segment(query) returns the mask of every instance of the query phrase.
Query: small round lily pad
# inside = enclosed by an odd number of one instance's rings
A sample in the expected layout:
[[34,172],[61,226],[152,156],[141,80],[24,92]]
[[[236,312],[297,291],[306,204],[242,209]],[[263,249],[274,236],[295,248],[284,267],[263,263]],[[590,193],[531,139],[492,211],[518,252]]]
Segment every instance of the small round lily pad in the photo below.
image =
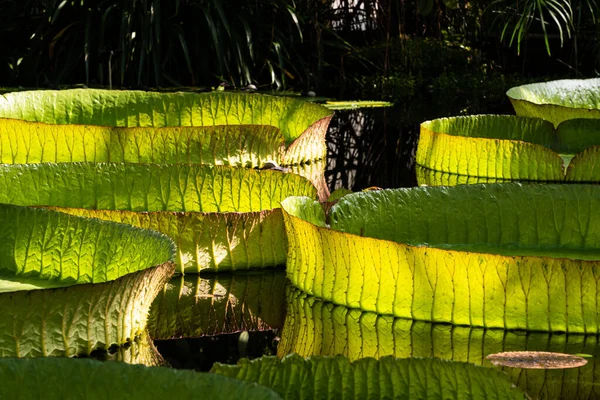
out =
[[568,354],[552,352],[528,351],[518,351],[516,352],[505,352],[488,355],[486,358],[495,366],[502,366],[514,368],[537,369],[558,369],[575,368],[583,366],[587,364],[587,360],[579,356]]

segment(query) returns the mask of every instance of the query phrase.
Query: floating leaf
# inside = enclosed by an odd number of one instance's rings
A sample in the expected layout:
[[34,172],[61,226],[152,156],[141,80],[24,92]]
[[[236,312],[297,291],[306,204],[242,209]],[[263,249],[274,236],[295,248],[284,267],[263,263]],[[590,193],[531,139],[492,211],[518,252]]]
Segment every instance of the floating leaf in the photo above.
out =
[[242,269],[282,265],[286,259],[285,232],[278,204],[289,195],[302,195],[316,196],[315,188],[305,179],[300,176],[273,171],[258,171],[250,169],[181,164],[158,165],[152,164],[105,164],[72,163],[64,164],[0,165],[0,202],[28,206],[48,206],[67,213],[122,222],[162,232],[172,237],[178,246],[177,261],[181,271],[197,272],[203,269]]
[[357,310],[323,301],[295,289],[289,291],[286,318],[277,350],[279,358],[293,352],[305,357],[316,355],[334,356],[339,354],[347,357],[352,361],[366,357],[380,358],[386,356],[403,357],[436,357],[449,360],[468,362],[489,367],[493,365],[486,357],[491,354],[509,351],[534,351],[559,352],[572,354],[583,353],[596,354],[585,367],[565,370],[522,370],[511,368],[504,369],[513,382],[535,398],[594,398],[597,394],[596,383],[600,378],[599,338],[595,335],[573,335],[477,328],[444,324],[435,324]]
[[419,185],[432,186],[454,186],[466,184],[497,183],[505,183],[520,182],[515,180],[509,180],[472,176],[460,175],[437,171],[422,167],[418,163],[415,167],[416,177]]
[[3,311],[0,320],[0,357],[75,356],[88,355],[114,347],[126,346],[144,337],[148,312],[152,301],[173,273],[173,242],[163,235],[122,224],[81,218],[51,211],[1,204],[0,209],[0,293],[0,307]]
[[569,80],[561,80],[524,85],[512,88],[506,92],[518,115],[541,118],[551,122],[556,126],[567,120],[581,118],[600,118],[600,78],[593,79]]
[[160,340],[187,337],[185,338],[232,333],[243,331],[256,331],[278,329],[283,326],[285,273],[281,271],[268,271],[262,273],[229,275],[206,278],[198,276],[174,277],[156,299],[150,311],[148,330],[152,338]]
[[269,162],[283,163],[285,148],[284,139],[279,129],[271,126],[256,125],[181,127],[138,127],[134,128],[85,125],[57,125],[10,119],[0,119],[0,163],[7,164],[93,162],[138,163],[185,163],[258,168]]
[[328,228],[321,205],[306,198],[288,198],[282,203],[289,244],[287,271],[290,281],[303,291],[328,301],[354,308],[418,320],[493,328],[520,329],[535,331],[595,333],[600,331],[598,318],[600,293],[595,282],[600,279],[600,223],[600,187],[591,185],[527,185],[512,184],[445,187],[431,187],[363,192],[345,196],[331,209]]
[[174,396],[182,398],[195,398],[200,394],[211,399],[277,399],[281,398],[270,389],[239,380],[213,374],[201,373],[157,367],[148,367],[112,362],[101,362],[93,360],[75,360],[60,358],[42,358],[40,359],[0,359],[0,379],[3,383],[0,387],[0,398],[19,398],[62,399],[69,398],[102,399],[117,397],[122,398],[170,398]]
[[[55,124],[87,125],[93,125],[117,127],[198,127],[247,125],[268,125],[280,130],[288,147],[283,162],[286,166],[324,158],[326,154],[325,134],[333,112],[322,106],[292,98],[277,97],[253,94],[216,92],[208,93],[168,93],[82,89],[57,91],[28,91],[0,95],[0,117]],[[41,128],[56,135],[55,141],[62,143],[60,128],[48,126]],[[144,130],[126,133],[126,137],[143,135]],[[113,132],[113,130],[95,130],[95,138],[100,139],[100,132]],[[79,131],[87,127],[69,127],[68,131]],[[84,151],[78,146],[69,151],[76,153]],[[1,120],[0,129],[10,122]]]
[[264,357],[254,360],[243,359],[235,366],[216,363],[211,372],[256,383],[271,388],[284,398],[305,399],[337,399],[343,397],[362,399],[404,398],[451,399],[455,398],[474,399],[491,396],[504,399],[525,398],[522,392],[510,384],[503,375],[493,369],[478,367],[467,363],[451,362],[434,359],[398,359],[391,357],[384,357],[378,360],[367,358],[352,362],[343,356],[331,357],[312,357],[305,359],[297,355],[289,355],[280,360],[276,357]]
[[289,172],[299,175],[307,179],[316,187],[319,200],[324,201],[328,198],[330,194],[328,185],[324,175],[327,167],[327,163],[325,159],[299,165],[294,165],[289,168]]
[[[569,181],[600,181],[600,174],[594,167],[596,163],[595,152],[586,151],[600,145],[600,120],[572,120],[564,122],[556,130],[549,122],[534,118],[493,115],[480,115],[437,119],[422,123],[416,159],[418,165],[429,170],[469,177],[484,178],[488,180]],[[565,173],[564,159],[569,160],[574,157],[579,161]],[[427,173],[420,183],[437,182],[438,178],[429,179],[433,173]],[[449,178],[449,183],[453,181],[464,182],[464,178]],[[586,152],[580,156],[575,154],[582,151]],[[441,179],[443,184],[447,179]]]
[[332,193],[331,194],[327,201],[330,202],[334,202],[346,195],[353,193],[352,191],[344,188],[340,188],[338,189],[337,189]]

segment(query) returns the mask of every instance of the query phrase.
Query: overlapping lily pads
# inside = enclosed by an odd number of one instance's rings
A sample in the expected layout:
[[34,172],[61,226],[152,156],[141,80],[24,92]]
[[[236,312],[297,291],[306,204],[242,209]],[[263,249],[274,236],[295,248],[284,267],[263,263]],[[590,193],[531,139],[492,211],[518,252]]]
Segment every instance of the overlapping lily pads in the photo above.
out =
[[535,351],[590,355],[588,364],[580,368],[564,370],[528,370],[509,368],[504,369],[514,383],[534,398],[592,398],[598,395],[594,383],[600,379],[600,358],[598,352],[598,337],[594,335],[572,335],[476,328],[446,324],[435,324],[357,310],[319,300],[294,288],[288,295],[288,310],[278,349],[278,355],[283,356],[293,352],[305,357],[317,355],[344,355],[351,361],[367,357],[381,358],[386,356],[403,357],[435,357],[448,360],[467,362],[488,367],[493,366],[486,356],[507,351]]
[[194,276],[180,276],[173,278],[156,299],[151,308],[148,323],[148,331],[152,338],[159,340],[178,338],[190,338],[247,331],[259,331],[282,328],[285,311],[285,273],[279,269],[257,273],[241,273],[208,277]]
[[200,395],[211,399],[279,399],[280,397],[270,389],[252,383],[213,374],[176,370],[168,368],[148,367],[112,362],[102,362],[91,360],[75,360],[55,358],[43,359],[0,359],[0,398],[21,399],[93,399],[124,398],[135,399],[182,398],[187,399],[196,398]]
[[504,183],[519,182],[517,181],[473,176],[461,175],[455,174],[432,170],[416,164],[415,168],[417,183],[422,186],[453,186],[467,184],[496,183]]
[[357,193],[345,196],[329,211],[328,222],[320,204],[306,198],[288,198],[283,203],[284,215],[289,241],[288,276],[294,285],[312,295],[340,305],[417,320],[492,328],[521,329],[533,331],[599,333],[600,229],[600,187],[592,185],[528,185],[510,184],[402,189]]
[[376,399],[410,398],[429,399],[476,399],[490,396],[503,399],[525,398],[524,393],[512,386],[505,376],[492,369],[479,367],[466,363],[444,361],[437,359],[399,359],[392,357],[384,357],[378,360],[366,358],[351,362],[343,356],[331,357],[312,357],[305,359],[295,354],[280,359],[276,357],[264,357],[254,360],[243,359],[237,366],[218,364],[213,365],[212,372],[230,377],[257,383],[272,389],[284,398],[303,399],[337,399],[341,398]]
[[88,356],[95,352],[127,346],[144,338],[148,312],[152,302],[174,271],[174,246],[170,239],[158,233],[110,222],[81,218],[51,211],[1,204],[0,209],[0,308],[2,312],[0,320],[0,357],[70,356]]
[[507,93],[517,114],[522,116],[537,117],[550,121],[556,126],[566,120],[582,118],[600,118],[600,77],[595,79],[561,80],[530,84],[511,88]]
[[[416,158],[417,164],[424,169],[420,172],[420,183],[430,184],[459,183],[471,180],[494,180],[594,182],[600,181],[600,157],[600,120],[572,120],[564,122],[556,129],[548,122],[540,119],[514,116],[487,115],[445,118],[422,122]],[[469,178],[451,178],[455,175]],[[446,179],[444,174],[450,174],[452,177]]]
[[[89,157],[100,157],[97,161],[119,160],[131,162],[150,157],[156,162],[169,162],[173,157],[197,159],[204,152],[221,150],[225,158],[234,156],[238,152],[246,153],[264,148],[267,154],[279,152],[280,165],[292,165],[323,159],[326,155],[325,134],[333,113],[325,107],[296,99],[252,94],[215,92],[209,93],[159,93],[155,92],[74,89],[58,91],[35,91],[11,93],[0,96],[0,117],[8,119],[0,120],[0,129],[20,135],[27,133],[21,143],[37,152],[37,142],[60,145],[60,157],[73,161],[92,161]],[[225,141],[226,137],[237,134],[249,134],[252,140],[240,138],[231,143]],[[155,131],[146,129],[111,129],[110,127],[145,128],[179,127]],[[20,124],[9,119],[38,122],[52,125]],[[233,125],[237,131],[227,132]],[[69,128],[54,126],[68,124]]]
[[[49,199],[42,199],[37,196],[4,200],[15,204],[62,207],[61,211],[123,222],[161,231],[175,239],[179,249],[179,271],[196,272],[202,269],[222,270],[277,266],[285,262],[285,241],[279,201],[289,195],[298,194],[326,198],[328,191],[324,178],[325,136],[332,112],[324,107],[294,99],[236,93],[164,93],[76,89],[61,91],[38,91],[10,93],[0,97],[0,162],[14,165],[13,171],[19,170],[18,164],[26,164],[23,170],[48,171],[38,182],[19,178],[21,194],[37,190],[37,184],[51,184]],[[87,167],[84,163],[139,163],[170,164],[163,167],[141,167],[120,166],[121,172],[109,172],[110,167]],[[197,204],[174,204],[168,200],[182,191],[205,190],[197,195]],[[85,180],[92,192],[83,203],[69,199],[71,192],[79,189]],[[256,168],[281,168],[312,180],[316,190],[304,179],[271,171],[257,171]],[[160,205],[158,209],[145,202],[145,190],[151,190]],[[122,196],[122,204],[103,205],[101,198]],[[157,176],[168,170],[180,175],[174,179]],[[98,185],[94,170],[102,171],[104,183]],[[137,184],[141,191],[129,193],[126,184]],[[152,172],[138,172],[149,168],[162,170],[151,177]],[[51,163],[70,163],[65,168]],[[11,176],[8,165],[2,172]],[[101,211],[83,211],[76,208]]]
[[279,203],[289,195],[306,195],[316,198],[316,190],[309,181],[299,176],[275,171],[257,171],[253,169],[220,167],[185,164],[128,164],[78,163],[55,164],[0,165],[0,202],[26,206],[48,206],[66,213],[121,222],[162,232],[173,238],[178,248],[177,260],[179,271],[198,272],[202,269],[245,269],[253,267],[269,267],[284,264],[286,259],[286,238]]

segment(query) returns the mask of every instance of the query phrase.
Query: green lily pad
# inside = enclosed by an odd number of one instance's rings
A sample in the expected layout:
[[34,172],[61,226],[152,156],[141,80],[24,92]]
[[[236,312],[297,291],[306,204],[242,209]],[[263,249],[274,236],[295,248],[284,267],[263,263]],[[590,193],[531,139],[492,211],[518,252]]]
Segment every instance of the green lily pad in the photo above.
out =
[[285,150],[284,139],[279,129],[273,126],[249,125],[182,127],[121,127],[86,125],[59,125],[0,118],[0,163],[6,164],[93,162],[178,164],[183,163],[258,168],[270,162],[279,165],[284,164]]
[[597,318],[600,295],[595,283],[600,275],[600,231],[594,228],[600,224],[600,187],[592,185],[528,185],[510,184],[412,188],[355,193],[343,197],[331,209],[328,226],[320,204],[305,198],[288,198],[282,203],[289,244],[288,277],[295,286],[316,297],[353,308],[417,320],[492,328],[519,329],[534,331],[600,333],[600,325]]
[[[261,132],[247,125],[265,125],[276,128],[287,148],[281,156],[283,165],[292,165],[326,158],[325,134],[333,112],[322,106],[296,99],[255,94],[215,92],[209,93],[169,93],[83,89],[29,91],[0,95],[0,125],[0,131],[27,133],[24,139],[35,142],[30,145],[33,153],[38,152],[36,142],[45,141],[46,146],[55,145],[62,158],[75,158],[71,161],[91,161],[89,149],[94,148],[103,162],[109,149],[115,149],[127,163],[142,158],[161,159],[198,157],[197,152],[206,151],[213,146],[225,152],[224,157],[234,157],[240,150],[247,153],[256,150],[256,139],[237,138],[236,143],[221,142],[221,144],[208,142],[207,135],[216,140],[225,132],[228,136],[250,132],[250,136],[261,138]],[[272,153],[280,150],[278,141],[273,141],[271,132],[264,141],[268,144],[267,153]],[[189,129],[165,129],[156,131],[145,129],[111,129],[109,127],[141,128],[184,127],[194,127]],[[29,124],[18,124],[9,119],[46,123],[51,125]],[[165,145],[178,148],[162,152]],[[226,132],[232,126],[239,126],[232,132]],[[67,124],[66,129],[55,126]],[[156,141],[159,146],[149,146]],[[159,147],[153,154],[153,147]],[[210,155],[203,160],[210,160]]]
[[277,127],[281,130],[288,144],[299,137],[313,124],[323,118],[331,117],[331,111],[319,105],[291,98],[228,92],[194,93],[168,93],[132,91],[83,89],[72,89],[57,91],[50,90],[9,93],[0,97],[0,117],[56,124],[66,124],[137,127],[193,126],[238,125],[268,125]]
[[432,170],[416,164],[415,169],[417,181],[420,186],[454,186],[468,184],[497,183],[507,183],[520,182],[515,180],[506,180],[502,179],[472,176],[454,174]]
[[144,336],[148,312],[152,302],[174,271],[173,257],[174,249],[173,242],[163,235],[122,224],[76,217],[51,211],[0,204],[0,307],[3,311],[0,320],[0,357],[70,356],[89,356],[96,351],[107,351],[111,348],[127,346]]
[[213,374],[186,371],[157,367],[149,367],[112,362],[102,362],[91,360],[76,360],[60,358],[43,358],[39,359],[0,359],[0,379],[3,383],[0,387],[0,398],[86,399],[128,398],[134,399],[183,398],[187,399],[196,398],[199,394],[211,399],[277,399],[281,398],[270,389],[239,380]]
[[387,356],[404,357],[435,357],[448,360],[466,362],[489,367],[493,367],[487,356],[506,351],[528,351],[557,352],[578,355],[582,353],[595,354],[584,367],[565,370],[527,370],[510,368],[504,369],[514,383],[534,398],[593,398],[596,392],[595,383],[600,377],[599,341],[597,335],[573,335],[477,328],[444,324],[436,324],[362,311],[322,301],[297,289],[289,290],[285,324],[277,350],[279,358],[294,352],[304,357],[343,355],[352,361],[367,357],[381,358]]
[[490,396],[504,399],[525,398],[523,393],[512,385],[502,374],[492,369],[479,367],[465,363],[443,361],[438,359],[397,359],[393,357],[384,357],[378,360],[366,358],[351,362],[343,356],[331,357],[312,357],[305,359],[297,355],[289,355],[280,360],[276,357],[264,357],[254,360],[243,359],[235,366],[216,363],[211,370],[215,373],[256,383],[271,388],[284,398],[305,399],[337,399],[344,397],[363,399],[409,398],[434,399],[474,399]]
[[0,202],[26,206],[43,206],[77,215],[127,223],[144,228],[160,231],[173,238],[178,247],[177,261],[180,272],[198,272],[203,269],[224,270],[277,266],[285,263],[286,257],[285,233],[279,205],[284,198],[293,195],[306,195],[316,198],[316,190],[309,181],[299,176],[276,171],[183,164],[112,164],[69,163],[61,164],[0,165]]
[[[595,147],[600,147],[600,120],[572,120],[561,123],[556,130],[549,122],[540,119],[514,116],[488,115],[445,118],[422,122],[416,161],[419,166],[428,170],[449,174],[488,180],[547,181],[556,182],[563,181],[596,182],[600,181],[600,171],[595,167],[597,163]],[[436,182],[440,180],[428,172],[420,183]],[[442,182],[464,182],[464,178],[441,179]]]
[[558,126],[561,122],[572,119],[585,118],[591,118],[596,119],[600,118],[600,78],[593,79],[567,80],[559,80],[541,83],[536,83],[514,87],[508,90],[507,94],[518,115],[542,118]]
[[326,101],[324,106],[332,110],[350,110],[364,108],[383,108],[390,107],[394,104],[384,101],[370,101],[360,100],[358,101]]

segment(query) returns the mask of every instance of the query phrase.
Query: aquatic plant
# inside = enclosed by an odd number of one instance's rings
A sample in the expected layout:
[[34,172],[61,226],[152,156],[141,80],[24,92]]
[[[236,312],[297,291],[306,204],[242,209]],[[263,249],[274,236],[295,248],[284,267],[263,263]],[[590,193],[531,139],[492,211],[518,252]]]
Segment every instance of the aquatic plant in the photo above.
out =
[[[471,181],[486,182],[518,180],[535,181],[599,182],[600,178],[599,160],[600,156],[600,120],[580,119],[564,121],[555,129],[550,122],[535,118],[501,115],[478,115],[472,116],[445,118],[422,122],[416,160],[418,165],[431,171],[419,171],[427,184],[451,183],[451,179],[445,179],[436,172],[472,178]],[[457,183],[466,178],[456,178]]]
[[[161,231],[173,237],[177,243],[179,271],[197,272],[203,269],[241,269],[276,266],[284,263],[286,252],[279,202],[289,195],[317,196],[317,192],[310,183],[296,174],[305,174],[316,184],[320,197],[327,196],[328,192],[321,168],[326,154],[325,133],[332,114],[327,108],[295,99],[237,93],[162,93],[74,89],[62,91],[38,91],[11,93],[0,96],[0,162],[20,165],[6,166],[3,173],[20,175],[21,188],[3,201],[23,205],[62,207],[62,211],[124,222]],[[46,195],[24,195],[29,191],[36,191],[37,178],[51,184]],[[251,169],[290,167],[295,174]],[[88,191],[78,200],[69,196],[72,190]],[[112,164],[94,166],[79,162]],[[161,166],[143,163],[166,164]]]
[[551,122],[556,126],[567,120],[581,118],[591,118],[596,119],[600,118],[600,77],[591,79],[570,79],[530,84],[514,87],[508,90],[507,94],[515,110],[518,115],[542,118]]
[[266,387],[216,374],[201,373],[158,367],[149,367],[113,362],[102,362],[94,360],[55,358],[41,358],[37,359],[0,359],[0,378],[3,383],[0,387],[0,398],[33,398],[56,399],[74,398],[87,399],[104,399],[114,397],[137,399],[158,398],[169,398],[175,395],[184,398],[196,398],[199,393],[212,399],[280,399],[278,395]]
[[289,243],[287,274],[293,285],[316,297],[353,308],[417,320],[483,327],[558,332],[597,333],[600,329],[597,317],[600,293],[596,286],[600,272],[599,237],[595,227],[600,216],[600,187],[592,185],[527,185],[512,184],[414,188],[361,192],[342,197],[326,215],[320,204],[307,198],[288,198],[282,202]]
[[[564,335],[538,332],[509,331],[501,329],[488,329],[419,321],[362,311],[320,300],[297,289],[290,289],[288,293],[285,323],[277,350],[280,357],[294,352],[303,357],[343,355],[352,361],[367,357],[379,358],[387,356],[425,358],[434,357],[447,360],[466,362],[487,367],[493,367],[487,356],[498,353],[520,351],[563,353],[592,356],[596,354],[599,341],[597,335]],[[511,381],[534,398],[557,398],[564,397],[587,398],[596,396],[595,384],[600,370],[600,358],[589,356],[586,367],[569,369],[548,369],[536,370],[517,368],[502,368]]]
[[176,276],[168,283],[157,297],[152,305],[148,319],[148,331],[151,337],[157,340],[180,338],[191,338],[247,331],[262,331],[282,328],[285,311],[284,290],[286,281],[284,270],[269,270],[258,273],[239,273],[222,276],[203,277],[196,275]]
[[505,399],[524,398],[524,394],[508,382],[499,372],[492,369],[478,367],[467,363],[453,362],[436,359],[399,359],[392,357],[383,357],[378,360],[366,358],[351,362],[345,357],[310,357],[306,359],[296,355],[290,355],[281,359],[274,357],[264,357],[254,360],[243,359],[236,365],[215,364],[211,371],[223,375],[257,383],[272,389],[284,398],[303,399],[336,399],[347,396],[353,398],[422,398],[433,399],[464,398],[475,399],[488,394]]
[[47,210],[0,204],[0,260],[0,306],[2,313],[0,320],[0,357],[85,356],[110,351],[144,341],[148,312],[152,302],[174,271],[174,245],[170,239],[158,233],[121,224],[78,217]]

